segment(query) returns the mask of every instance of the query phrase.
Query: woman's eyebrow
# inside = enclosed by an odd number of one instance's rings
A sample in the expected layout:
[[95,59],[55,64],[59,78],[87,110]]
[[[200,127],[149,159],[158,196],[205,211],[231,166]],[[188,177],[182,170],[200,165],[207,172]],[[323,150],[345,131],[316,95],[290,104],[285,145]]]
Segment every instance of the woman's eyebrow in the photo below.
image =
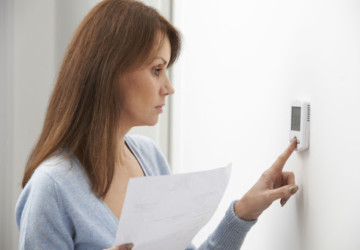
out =
[[154,60],[159,59],[161,59],[166,66],[168,62],[162,57],[155,57]]

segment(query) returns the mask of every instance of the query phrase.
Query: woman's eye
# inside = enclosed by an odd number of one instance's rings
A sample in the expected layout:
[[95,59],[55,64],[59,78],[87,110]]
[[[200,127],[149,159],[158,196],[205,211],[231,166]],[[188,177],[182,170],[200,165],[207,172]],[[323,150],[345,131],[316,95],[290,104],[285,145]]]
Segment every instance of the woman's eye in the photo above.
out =
[[159,68],[154,68],[153,71],[156,76],[159,76],[160,75],[160,71],[163,69]]

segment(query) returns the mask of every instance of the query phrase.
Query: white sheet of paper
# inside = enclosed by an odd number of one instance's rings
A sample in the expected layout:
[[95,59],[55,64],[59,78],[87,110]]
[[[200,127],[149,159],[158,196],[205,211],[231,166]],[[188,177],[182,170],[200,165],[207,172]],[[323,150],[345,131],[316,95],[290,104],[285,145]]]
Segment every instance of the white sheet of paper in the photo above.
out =
[[120,245],[126,243],[134,243],[134,250],[183,250],[189,245],[196,234],[210,219],[216,210],[228,184],[231,171],[231,163],[227,167],[219,168],[212,170],[192,173],[145,177],[135,178],[131,178],[129,182],[116,237],[114,245]]

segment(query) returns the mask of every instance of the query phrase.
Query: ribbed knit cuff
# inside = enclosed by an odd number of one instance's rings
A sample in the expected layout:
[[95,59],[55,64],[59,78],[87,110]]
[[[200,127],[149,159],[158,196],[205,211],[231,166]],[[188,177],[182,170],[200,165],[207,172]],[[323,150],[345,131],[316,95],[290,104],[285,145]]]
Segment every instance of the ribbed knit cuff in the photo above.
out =
[[246,235],[251,228],[258,220],[250,221],[246,221],[241,219],[237,217],[234,211],[234,205],[236,201],[233,201],[231,204],[224,217],[216,229],[208,239],[199,249],[225,249],[229,250],[236,249],[240,249],[241,245],[242,245]]
[[225,220],[227,223],[229,228],[238,233],[244,233],[246,234],[251,228],[255,223],[256,225],[257,220],[249,221],[244,220],[239,218],[235,213],[234,208],[234,206],[237,201],[236,199],[235,201],[233,201],[227,211],[223,220]]

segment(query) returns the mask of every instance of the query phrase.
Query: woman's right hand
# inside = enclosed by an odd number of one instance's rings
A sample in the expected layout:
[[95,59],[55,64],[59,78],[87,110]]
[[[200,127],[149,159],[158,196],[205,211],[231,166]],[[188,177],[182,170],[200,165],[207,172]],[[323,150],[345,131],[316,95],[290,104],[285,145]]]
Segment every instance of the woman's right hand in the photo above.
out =
[[127,243],[129,244],[124,244],[119,246],[113,247],[106,249],[102,249],[105,250],[130,250],[132,249],[134,245],[131,243]]
[[273,201],[279,199],[282,206],[284,205],[291,196],[297,192],[298,187],[295,183],[295,175],[291,172],[283,172],[283,168],[286,162],[295,149],[297,145],[296,139],[293,140],[286,150],[281,154],[272,166],[262,174],[261,178],[258,181],[242,198],[236,202],[234,207],[235,213],[239,218],[246,220],[254,220],[258,218],[262,212],[270,206]]

